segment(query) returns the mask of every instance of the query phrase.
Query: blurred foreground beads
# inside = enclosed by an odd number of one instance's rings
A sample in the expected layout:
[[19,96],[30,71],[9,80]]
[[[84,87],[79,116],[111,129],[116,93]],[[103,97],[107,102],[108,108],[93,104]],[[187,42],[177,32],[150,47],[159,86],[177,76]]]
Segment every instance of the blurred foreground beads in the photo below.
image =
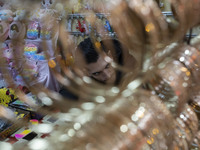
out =
[[[56,10],[52,1],[48,4],[49,8],[42,8],[42,15],[37,12],[36,16],[43,21],[56,20],[55,25],[60,29],[53,28],[48,32],[51,37],[32,40],[30,42],[44,42],[44,47],[40,45],[37,52],[44,50],[49,54],[48,60],[37,60],[37,66],[41,65],[40,72],[35,76],[40,81],[45,81],[45,84],[31,84],[26,82],[27,86],[35,95],[43,95],[40,100],[44,107],[39,108],[37,112],[46,115],[41,122],[37,120],[30,128],[39,135],[30,141],[16,143],[12,145],[7,142],[0,142],[0,149],[11,150],[15,149],[18,150],[24,149],[37,150],[65,149],[74,150],[123,150],[127,149],[148,150],[154,149],[157,150],[187,150],[191,148],[199,148],[200,92],[199,83],[200,71],[200,56],[199,47],[185,44],[182,40],[188,30],[194,26],[199,24],[200,5],[200,0],[173,0],[169,1],[171,6],[176,24],[168,23],[160,10],[164,8],[164,1],[160,0],[157,6],[154,0],[143,1],[137,0],[122,1],[118,0],[103,1],[100,7],[101,2],[86,0],[88,1],[67,1],[61,0],[61,4],[66,5],[62,8],[67,8],[67,12],[61,12],[61,6]],[[129,74],[124,80],[128,84],[118,86],[102,84],[82,74],[78,67],[73,70],[70,66],[75,65],[74,55],[74,51],[77,47],[77,43],[89,36],[94,38],[94,45],[98,53],[101,48],[101,43],[96,39],[110,38],[109,35],[115,35],[120,41],[124,42],[129,52],[136,58],[139,69],[135,72],[122,66],[115,65],[114,73],[117,72],[119,76],[128,72]],[[17,79],[17,73],[22,74],[22,81],[27,78],[21,63],[23,59],[20,54],[20,59],[12,59],[8,61],[14,64],[6,64],[1,63],[0,73],[10,79],[8,75],[11,72]],[[3,40],[6,35],[2,35],[1,41],[6,42],[8,49],[13,49],[15,58],[18,58],[21,47],[27,39],[11,39],[11,42]],[[70,99],[60,95],[59,88],[53,90],[46,87],[56,86],[63,87],[80,98],[76,103]],[[28,13],[33,14],[39,7],[32,1],[23,2],[19,8],[25,5]],[[14,115],[2,106],[0,110],[2,117],[12,119]],[[58,25],[60,20],[66,20],[70,32]],[[55,39],[61,39],[63,47],[57,52],[55,47],[56,43]],[[177,46],[167,51],[165,48],[175,41]],[[99,29],[95,27],[95,22],[105,22]],[[61,67],[57,63],[56,56],[62,56],[61,63]],[[17,91],[19,98],[24,100],[25,94]],[[108,36],[99,31],[106,28]],[[13,26],[12,30],[19,32],[18,26]],[[154,56],[157,52],[161,52],[162,57]],[[7,92],[8,99],[13,99],[13,95],[11,95]],[[53,70],[53,74],[45,75],[48,74],[49,68]],[[18,83],[14,80],[11,86],[14,87]],[[76,29],[84,29],[79,34]],[[114,49],[110,45],[107,50]],[[46,138],[42,138],[41,134],[45,134]],[[44,7],[47,1],[43,2]],[[86,31],[87,26],[90,31]],[[60,71],[56,71],[57,66]],[[43,70],[45,74],[40,74]],[[68,83],[64,85],[64,80]],[[73,40],[67,40],[72,37]],[[51,16],[49,18],[44,15]],[[13,69],[17,69],[14,73]],[[4,29],[0,28],[2,32]],[[17,66],[16,68],[11,65]],[[104,12],[98,12],[100,10]]]

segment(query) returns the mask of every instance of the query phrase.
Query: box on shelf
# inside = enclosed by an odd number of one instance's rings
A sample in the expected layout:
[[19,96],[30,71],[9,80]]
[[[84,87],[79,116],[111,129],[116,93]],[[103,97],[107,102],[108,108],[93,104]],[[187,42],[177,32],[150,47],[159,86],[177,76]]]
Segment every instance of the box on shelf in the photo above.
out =
[[4,140],[15,132],[22,127],[22,124],[20,124],[20,121],[23,121],[28,122],[30,118],[30,112],[18,109],[14,109],[13,111],[15,112],[17,119],[17,121],[15,122],[10,123],[12,122],[10,122],[8,123],[7,128],[3,129],[5,130],[0,131],[0,140]]
[[[44,115],[42,115],[38,113],[32,108],[27,104],[19,99],[17,99],[9,103],[9,107],[14,108],[19,109],[30,112],[31,119],[35,119],[39,120],[44,117],[42,116]],[[39,100],[35,96],[31,94],[27,94],[27,96],[31,97],[32,102],[38,105],[38,106],[42,106],[39,102]]]

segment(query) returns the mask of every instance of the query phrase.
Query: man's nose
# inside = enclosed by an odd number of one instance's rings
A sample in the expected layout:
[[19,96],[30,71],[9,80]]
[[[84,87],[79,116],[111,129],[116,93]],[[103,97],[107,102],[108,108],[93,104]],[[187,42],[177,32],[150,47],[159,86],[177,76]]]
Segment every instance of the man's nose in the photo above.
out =
[[103,80],[105,81],[111,78],[111,72],[108,70],[104,70],[103,73]]

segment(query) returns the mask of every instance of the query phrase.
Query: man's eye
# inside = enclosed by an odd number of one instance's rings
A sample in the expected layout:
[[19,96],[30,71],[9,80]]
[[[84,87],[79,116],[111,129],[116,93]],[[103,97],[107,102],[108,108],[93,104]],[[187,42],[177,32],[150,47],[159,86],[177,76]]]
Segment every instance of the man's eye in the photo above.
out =
[[110,67],[110,64],[107,64],[105,68],[106,69]]
[[92,75],[97,76],[101,73],[99,72],[94,72],[96,73],[92,73]]

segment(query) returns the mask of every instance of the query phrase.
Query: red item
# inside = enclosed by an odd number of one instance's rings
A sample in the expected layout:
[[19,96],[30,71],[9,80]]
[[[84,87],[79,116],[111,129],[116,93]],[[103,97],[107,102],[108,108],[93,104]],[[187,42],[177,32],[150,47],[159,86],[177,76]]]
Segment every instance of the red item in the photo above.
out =
[[6,92],[6,95],[9,95],[10,93],[10,91],[8,89]]
[[50,134],[44,134],[40,137],[43,138],[50,136]]
[[9,140],[7,141],[8,143],[13,144],[17,142],[18,140],[14,137],[9,137]]
[[83,32],[81,33],[85,32],[85,29],[86,28],[82,27],[80,20],[78,20],[78,27],[75,28],[77,29],[81,32]]

